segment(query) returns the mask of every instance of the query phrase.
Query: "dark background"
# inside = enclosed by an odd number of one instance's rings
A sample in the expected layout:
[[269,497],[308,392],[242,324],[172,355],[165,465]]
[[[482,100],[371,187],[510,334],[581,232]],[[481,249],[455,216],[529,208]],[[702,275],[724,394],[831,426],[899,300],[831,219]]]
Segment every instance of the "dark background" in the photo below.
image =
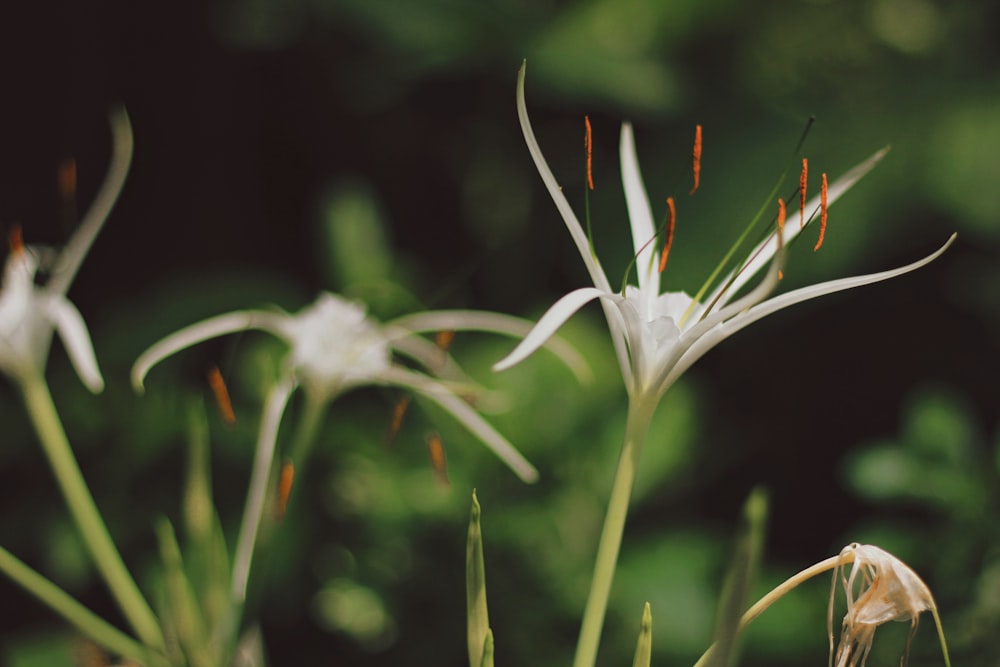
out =
[[[140,574],[156,569],[152,517],[177,513],[184,466],[180,395],[204,394],[204,368],[221,362],[245,418],[234,431],[213,425],[215,491],[224,526],[236,531],[260,396],[238,386],[250,341],[210,343],[155,371],[145,399],[133,398],[126,376],[133,358],[161,335],[208,315],[272,302],[294,312],[324,288],[366,299],[380,318],[420,308],[474,307],[532,317],[588,278],[524,148],[513,107],[516,70],[526,58],[528,105],[542,149],[578,212],[583,204],[582,115],[594,122],[596,191],[591,195],[596,248],[614,284],[628,263],[630,242],[617,168],[620,120],[631,119],[652,202],[678,195],[682,208],[666,288],[695,291],[773,186],[811,113],[818,117],[804,148],[814,170],[839,174],[888,143],[889,157],[832,209],[826,244],[819,253],[796,247],[782,288],[894,267],[926,255],[957,230],[958,242],[933,265],[898,280],[804,304],[750,328],[708,355],[668,394],[649,442],[605,635],[604,664],[628,664],[643,601],[653,601],[655,664],[691,662],[706,646],[735,520],[751,487],[765,484],[772,504],[762,588],[854,541],[879,540],[924,575],[937,597],[960,664],[994,664],[998,611],[997,436],[1000,199],[995,191],[1000,145],[997,9],[991,2],[882,1],[624,2],[246,0],[165,5],[113,2],[6,8],[0,26],[0,229],[21,223],[27,243],[62,244],[76,219],[56,190],[55,169],[68,156],[79,164],[78,211],[84,211],[104,174],[109,149],[108,106],[124,102],[135,128],[135,157],[125,191],[69,294],[88,321],[109,389],[97,398],[86,393],[55,349],[48,376],[85,473],[129,564]],[[455,343],[458,361],[518,398],[495,422],[542,469],[542,482],[525,489],[444,416],[418,409],[393,449],[380,444],[395,393],[365,390],[337,402],[328,419],[315,469],[300,482],[303,501],[258,610],[272,664],[463,664],[462,564],[468,492],[476,485],[484,507],[492,623],[502,664],[550,664],[569,661],[623,421],[624,395],[598,309],[578,316],[565,332],[593,361],[597,382],[581,389],[550,360],[494,378],[486,370],[511,344],[475,336]],[[0,394],[0,542],[114,621],[116,612],[79,548],[53,481],[12,388]],[[747,663],[788,664],[825,659],[825,584],[818,584],[749,634]],[[4,579],[0,584],[0,656],[10,664],[46,664],[43,649],[69,636],[52,614]],[[446,434],[452,487],[434,486],[420,441],[429,427]],[[323,603],[359,589],[382,619],[359,630]],[[691,137],[696,122],[706,128],[702,189],[688,199]],[[910,659],[924,665],[939,661],[928,619]],[[895,660],[903,643],[899,632],[874,659]],[[344,500],[351,480],[367,492]],[[376,240],[349,231],[357,220]]]

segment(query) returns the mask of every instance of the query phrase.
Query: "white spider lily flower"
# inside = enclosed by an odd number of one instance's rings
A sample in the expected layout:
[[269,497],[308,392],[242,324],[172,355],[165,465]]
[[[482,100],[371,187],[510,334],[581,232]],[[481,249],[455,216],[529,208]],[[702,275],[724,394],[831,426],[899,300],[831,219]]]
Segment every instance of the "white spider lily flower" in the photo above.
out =
[[[5,265],[0,293],[0,369],[20,384],[30,376],[44,373],[53,334],[58,332],[73,366],[84,385],[95,394],[102,391],[104,385],[87,328],[79,312],[66,296],[75,274],[113,207],[125,181],[132,155],[132,137],[130,124],[124,109],[118,109],[110,117],[113,140],[112,160],[106,177],[93,203],[65,248],[49,261],[50,250],[24,246],[18,228],[11,232],[10,252]],[[35,276],[39,268],[50,270],[49,278],[43,285],[36,284]]]
[[[620,142],[621,171],[632,235],[638,285],[627,285],[623,294],[612,289],[581,225],[542,155],[528,118],[524,94],[525,67],[520,68],[517,91],[517,109],[522,131],[532,158],[583,259],[594,286],[577,289],[561,298],[541,317],[533,331],[506,357],[493,366],[495,370],[505,370],[529,356],[564,324],[576,311],[593,300],[600,300],[607,319],[628,395],[657,401],[687,368],[718,343],[755,321],[788,306],[820,296],[893,278],[926,265],[944,252],[954,239],[954,235],[936,252],[916,262],[889,271],[835,280],[802,288],[768,299],[779,283],[781,248],[791,242],[800,230],[800,225],[784,225],[780,241],[775,232],[751,251],[739,269],[722,280],[719,287],[701,303],[683,292],[660,293],[660,255],[654,240],[656,236],[651,209],[637,159],[632,128],[627,122],[622,126]],[[831,204],[877,164],[885,154],[885,148],[846,173],[828,187],[827,204]],[[733,299],[747,282],[767,264],[771,269],[759,284],[740,298]],[[819,196],[807,203],[803,210],[816,210],[821,205]]]
[[[132,381],[137,391],[142,391],[144,378],[150,369],[161,360],[196,343],[223,335],[253,329],[271,333],[288,344],[283,383],[292,389],[300,384],[314,401],[329,402],[348,390],[363,385],[396,386],[424,396],[448,412],[496,454],[522,479],[529,482],[537,479],[537,471],[502,435],[461,398],[472,386],[444,351],[416,335],[420,332],[439,330],[483,330],[513,336],[523,336],[531,329],[531,322],[498,314],[469,311],[448,311],[419,313],[381,324],[368,316],[364,305],[330,293],[322,293],[315,302],[294,315],[278,311],[248,310],[217,316],[177,331],[155,344],[142,354],[133,366]],[[580,369],[584,366],[574,350],[559,341],[552,349],[573,368]],[[394,353],[408,357],[443,379],[408,368],[393,361]],[[271,411],[271,420],[280,421],[282,409]],[[269,429],[276,428],[276,424],[265,425]]]
[[[844,548],[838,557],[832,581],[827,623],[830,647],[829,665],[834,665],[833,624],[834,601],[838,576],[845,592],[847,607],[836,652],[836,667],[864,667],[871,648],[876,628],[889,621],[911,622],[911,629],[901,664],[905,664],[910,644],[917,628],[919,615],[925,611],[930,611],[940,627],[935,602],[928,587],[913,570],[900,560],[879,547],[854,543]],[[942,646],[947,661],[947,652],[941,633]],[[852,562],[849,574],[843,565]]]

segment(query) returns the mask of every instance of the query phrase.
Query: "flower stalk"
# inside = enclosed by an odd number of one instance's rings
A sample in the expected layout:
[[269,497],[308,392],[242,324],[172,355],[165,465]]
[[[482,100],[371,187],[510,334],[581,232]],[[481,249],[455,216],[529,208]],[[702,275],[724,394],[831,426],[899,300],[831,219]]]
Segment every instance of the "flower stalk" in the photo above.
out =
[[642,450],[657,404],[656,400],[630,401],[625,436],[621,450],[599,543],[591,586],[584,611],[578,643],[574,660],[573,667],[587,667],[595,664],[610,591],[617,564],[628,508]]
[[71,514],[88,551],[131,627],[144,644],[158,650],[163,648],[164,640],[157,619],[122,560],[83,477],[53,402],[47,383],[40,374],[30,373],[20,378],[19,384],[28,413],[52,468]]

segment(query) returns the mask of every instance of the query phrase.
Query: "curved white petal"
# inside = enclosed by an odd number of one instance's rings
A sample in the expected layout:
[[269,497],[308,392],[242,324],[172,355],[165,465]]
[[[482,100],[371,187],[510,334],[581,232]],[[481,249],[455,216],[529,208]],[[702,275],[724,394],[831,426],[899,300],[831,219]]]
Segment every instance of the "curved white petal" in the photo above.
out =
[[588,287],[575,290],[560,298],[539,320],[535,326],[507,357],[497,362],[493,367],[493,371],[502,371],[515,365],[529,356],[542,346],[569,318],[585,305],[595,299],[605,297],[620,298],[603,290],[593,287]]
[[775,297],[757,305],[708,331],[693,343],[674,367],[665,382],[665,386],[672,384],[681,374],[710,349],[733,334],[760,319],[789,306],[825,295],[894,278],[918,269],[933,261],[943,254],[954,241],[957,235],[953,234],[943,246],[933,253],[913,263],[894,269],[876,273],[839,279],[805,287]]
[[448,412],[486,445],[524,481],[530,483],[538,479],[538,471],[516,448],[473,409],[444,386],[424,376],[399,367],[393,367],[382,374],[377,380],[410,389],[433,401]]
[[46,315],[51,321],[63,342],[70,360],[79,377],[91,392],[98,393],[104,389],[104,382],[100,372],[87,328],[82,316],[73,304],[59,294],[46,294],[41,296]]
[[[731,272],[703,303],[714,303],[722,289],[726,289],[725,298],[719,300],[720,304],[726,302],[731,295],[735,294],[766,265],[774,255],[778,248],[776,234],[770,234],[766,239],[755,247],[748,255],[748,259],[741,268],[730,286],[726,288],[727,283],[732,276]],[[848,171],[828,187],[828,206],[832,206],[837,200],[881,161],[888,152],[888,147],[880,150],[864,161]],[[800,227],[796,220],[797,216],[790,216],[789,223],[784,226],[783,243],[786,247],[800,232]],[[820,199],[818,195],[807,202],[805,209],[808,214],[819,209]]]
[[284,338],[281,322],[289,316],[265,311],[247,311],[235,312],[214,317],[178,330],[157,342],[140,355],[133,366],[131,376],[133,387],[139,394],[144,391],[143,383],[146,375],[152,367],[165,358],[183,349],[200,342],[223,335],[249,329],[260,329]]
[[[536,324],[529,320],[502,314],[483,311],[461,310],[450,311],[427,311],[401,317],[389,322],[385,326],[394,348],[401,340],[393,337],[392,331],[393,327],[399,327],[411,333],[422,333],[438,331],[481,331],[517,337],[526,337]],[[574,347],[559,337],[551,337],[543,345],[565,363],[581,383],[587,383],[593,378],[587,362]]]
[[650,205],[639,167],[631,124],[626,122],[621,127],[620,154],[622,180],[627,206],[633,242],[633,250],[636,260],[635,265],[639,287],[643,294],[642,304],[643,316],[648,318],[654,301],[659,293],[659,278],[657,245],[654,237],[656,233]]
[[277,436],[284,410],[291,395],[297,385],[293,377],[287,375],[268,393],[261,421],[247,496],[235,553],[232,573],[231,594],[233,602],[240,605],[244,602],[253,553],[262,515],[276,444]]
[[131,162],[133,150],[133,138],[130,120],[123,106],[112,110],[109,116],[113,142],[111,161],[106,177],[93,202],[71,238],[56,260],[47,287],[57,294],[65,294],[82,262],[114,206],[123,187]]
[[381,328],[394,351],[416,361],[436,377],[463,383],[474,384],[450,354],[436,344],[405,329],[390,326]]
[[517,85],[517,110],[522,132],[530,153],[541,176],[574,241],[595,286],[610,292],[610,285],[598,261],[591,251],[589,241],[582,227],[549,167],[540,149],[532,129],[526,108],[524,87],[526,68],[526,63],[519,69]]

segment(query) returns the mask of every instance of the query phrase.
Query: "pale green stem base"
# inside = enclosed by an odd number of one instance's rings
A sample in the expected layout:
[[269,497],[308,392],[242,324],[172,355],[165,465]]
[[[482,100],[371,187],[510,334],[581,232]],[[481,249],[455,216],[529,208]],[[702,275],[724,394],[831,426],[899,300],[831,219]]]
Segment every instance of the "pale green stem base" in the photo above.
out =
[[84,480],[60,421],[47,385],[43,377],[37,373],[21,379],[20,386],[28,412],[85,545],[127,620],[143,643],[156,650],[163,650],[164,640],[157,619],[122,560]]
[[314,445],[316,436],[326,411],[332,400],[332,397],[319,397],[309,392],[305,392],[305,405],[294,435],[289,448],[289,457],[296,468],[296,478],[301,479]]
[[162,656],[151,655],[148,649],[92,612],[44,577],[18,559],[0,546],[0,570],[22,587],[56,612],[83,634],[89,637],[101,646],[123,657],[141,661],[148,664],[166,664]]
[[583,617],[574,663],[574,667],[591,667],[595,664],[605,615],[623,534],[629,503],[641,452],[657,402],[639,397],[630,401],[625,435],[613,484],[607,512],[599,542],[594,573]]

